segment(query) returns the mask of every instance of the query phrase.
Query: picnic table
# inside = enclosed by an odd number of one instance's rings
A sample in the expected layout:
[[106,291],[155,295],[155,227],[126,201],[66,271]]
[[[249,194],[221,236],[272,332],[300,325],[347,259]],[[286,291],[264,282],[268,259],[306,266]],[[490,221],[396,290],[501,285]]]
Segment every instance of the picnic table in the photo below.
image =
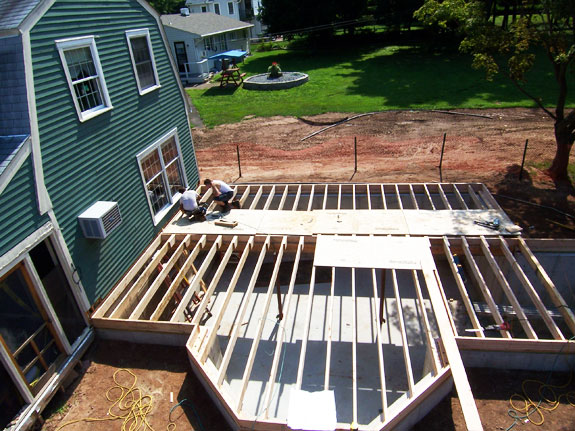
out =
[[230,68],[222,71],[222,76],[220,82],[220,88],[230,83],[232,83],[237,86],[241,85],[243,83],[243,79],[246,73],[240,73],[240,68]]

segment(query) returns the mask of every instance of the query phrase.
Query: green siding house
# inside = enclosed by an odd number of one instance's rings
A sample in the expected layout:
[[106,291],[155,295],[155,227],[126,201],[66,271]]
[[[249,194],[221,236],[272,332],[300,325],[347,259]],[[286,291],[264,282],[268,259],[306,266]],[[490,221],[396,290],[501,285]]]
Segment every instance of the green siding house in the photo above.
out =
[[197,184],[198,174],[189,123],[189,108],[157,13],[144,0],[1,0],[0,5],[0,187],[0,375],[0,428],[25,429],[49,400],[59,384],[93,338],[87,310],[108,293],[178,209],[179,187]]

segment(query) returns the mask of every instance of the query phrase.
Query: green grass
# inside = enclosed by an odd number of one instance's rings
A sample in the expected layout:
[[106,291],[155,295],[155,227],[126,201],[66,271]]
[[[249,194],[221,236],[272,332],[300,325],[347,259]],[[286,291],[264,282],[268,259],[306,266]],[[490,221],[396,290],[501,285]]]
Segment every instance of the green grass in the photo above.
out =
[[[348,49],[325,51],[303,51],[280,50],[268,52],[257,52],[239,66],[248,76],[265,72],[273,60],[279,62],[283,71],[297,71],[309,74],[309,82],[299,87],[286,90],[259,92],[230,87],[226,88],[217,87],[200,90],[189,89],[188,93],[206,125],[212,127],[220,124],[238,122],[248,115],[265,116],[281,115],[290,116],[306,116],[329,112],[359,113],[383,110],[412,109],[534,107],[534,102],[518,91],[511,81],[500,75],[491,82],[484,80],[484,72],[471,69],[471,58],[455,52],[435,53],[417,46],[390,46],[383,48]],[[528,77],[528,89],[542,97],[545,104],[553,107],[555,103],[556,85],[549,62],[540,55],[538,61]],[[575,95],[568,99],[570,105],[575,104]],[[571,88],[575,83],[575,77],[571,75]]]

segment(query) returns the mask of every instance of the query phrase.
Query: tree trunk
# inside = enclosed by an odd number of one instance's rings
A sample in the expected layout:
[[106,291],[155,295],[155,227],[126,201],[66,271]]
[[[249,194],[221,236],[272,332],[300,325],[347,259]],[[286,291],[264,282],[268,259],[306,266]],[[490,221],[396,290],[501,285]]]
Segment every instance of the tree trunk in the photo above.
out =
[[565,181],[569,181],[568,170],[570,152],[573,145],[572,134],[574,130],[569,130],[570,128],[567,121],[563,120],[555,122],[556,153],[553,161],[547,172],[554,181],[564,182]]

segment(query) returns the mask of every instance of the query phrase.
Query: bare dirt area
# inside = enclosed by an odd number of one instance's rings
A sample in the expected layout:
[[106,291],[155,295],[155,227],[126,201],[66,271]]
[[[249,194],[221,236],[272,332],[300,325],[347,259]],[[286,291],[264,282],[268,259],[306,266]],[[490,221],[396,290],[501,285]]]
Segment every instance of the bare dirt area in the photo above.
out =
[[[358,117],[303,140],[315,132],[354,115],[334,113],[302,118],[289,117],[249,118],[239,123],[219,126],[212,129],[201,128],[192,130],[201,177],[219,178],[231,182],[437,182],[483,182],[495,193],[553,207],[565,212],[574,213],[575,201],[569,191],[560,191],[540,169],[553,158],[555,145],[552,120],[538,109],[484,110],[430,111],[389,111]],[[575,237],[575,232],[548,220],[575,228],[574,220],[552,211],[540,211],[531,206],[501,197],[496,198],[516,223],[523,227],[525,236],[544,237]],[[522,181],[518,178],[526,139],[529,141]],[[441,179],[438,167],[440,161],[444,133],[446,137]],[[240,178],[237,157],[238,149],[240,154],[241,174]],[[355,169],[355,143],[357,143],[357,173]]]

